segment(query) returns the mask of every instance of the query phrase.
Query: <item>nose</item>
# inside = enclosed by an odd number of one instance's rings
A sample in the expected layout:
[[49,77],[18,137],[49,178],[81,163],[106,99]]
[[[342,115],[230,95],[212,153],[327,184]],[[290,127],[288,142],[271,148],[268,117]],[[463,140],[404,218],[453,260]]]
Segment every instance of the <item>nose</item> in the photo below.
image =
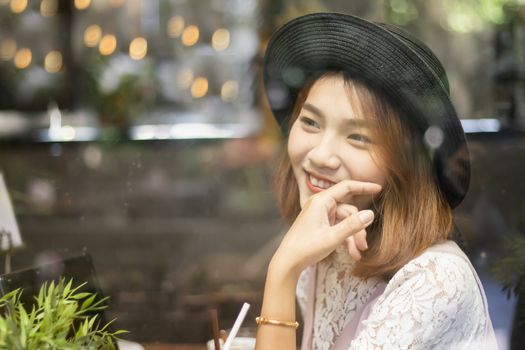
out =
[[338,147],[336,143],[333,139],[327,138],[325,137],[317,144],[310,150],[307,157],[313,166],[320,168],[327,168],[332,170],[336,170],[341,164],[340,158],[338,152]]

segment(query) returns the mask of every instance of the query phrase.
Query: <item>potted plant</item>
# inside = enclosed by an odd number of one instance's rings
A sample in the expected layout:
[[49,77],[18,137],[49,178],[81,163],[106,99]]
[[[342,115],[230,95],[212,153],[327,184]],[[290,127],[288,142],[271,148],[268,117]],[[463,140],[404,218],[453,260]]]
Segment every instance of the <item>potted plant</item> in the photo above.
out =
[[66,282],[62,277],[57,283],[53,281],[42,285],[30,308],[21,301],[23,290],[19,289],[13,291],[0,298],[0,309],[4,310],[0,317],[0,348],[15,350],[75,350],[116,349],[115,345],[118,335],[127,332],[122,330],[112,332],[107,329],[113,321],[101,325],[100,311],[106,308],[107,297],[99,299],[97,293],[83,292],[81,290],[85,283],[73,287],[73,281]]

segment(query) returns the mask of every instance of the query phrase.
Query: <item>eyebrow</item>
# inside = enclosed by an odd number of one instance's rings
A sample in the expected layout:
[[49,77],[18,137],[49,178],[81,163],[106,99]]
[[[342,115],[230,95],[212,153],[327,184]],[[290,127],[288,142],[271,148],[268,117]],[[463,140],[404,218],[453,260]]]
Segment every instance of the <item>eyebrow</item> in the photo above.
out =
[[[303,104],[303,108],[315,114],[324,119],[326,119],[325,115],[319,108],[315,106],[310,103],[307,102]],[[352,119],[347,119],[345,123],[354,126],[368,127],[370,123],[366,120],[361,118],[350,118]]]

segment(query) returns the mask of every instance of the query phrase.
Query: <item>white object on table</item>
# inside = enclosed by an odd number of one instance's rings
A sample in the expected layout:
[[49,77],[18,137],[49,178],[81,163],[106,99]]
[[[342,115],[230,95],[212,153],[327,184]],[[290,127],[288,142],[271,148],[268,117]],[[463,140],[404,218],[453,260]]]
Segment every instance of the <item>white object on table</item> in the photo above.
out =
[[19,247],[23,245],[19,229],[16,220],[14,212],[4,179],[3,175],[0,171],[0,233],[4,233],[0,238],[0,251],[10,251],[11,249]]
[[[252,337],[236,337],[232,342],[230,350],[254,350],[255,348],[256,339]],[[207,342],[207,350],[215,350],[214,342],[213,338]],[[221,338],[219,341],[220,345],[220,349],[224,350],[224,343]]]
[[233,340],[236,336],[243,321],[251,305],[245,302],[242,307],[240,312],[228,336],[223,349],[226,350],[230,350],[231,345]]
[[140,344],[138,343],[120,339],[117,342],[118,346],[120,350],[144,350],[144,347]]

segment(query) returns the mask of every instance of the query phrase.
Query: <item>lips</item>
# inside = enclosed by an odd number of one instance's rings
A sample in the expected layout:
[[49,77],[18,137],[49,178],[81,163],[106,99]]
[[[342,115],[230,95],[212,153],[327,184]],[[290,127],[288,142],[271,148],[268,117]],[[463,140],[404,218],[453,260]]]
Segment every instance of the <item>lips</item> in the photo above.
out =
[[306,183],[308,188],[313,192],[320,192],[335,185],[335,183],[327,179],[312,175],[311,173],[306,172]]

